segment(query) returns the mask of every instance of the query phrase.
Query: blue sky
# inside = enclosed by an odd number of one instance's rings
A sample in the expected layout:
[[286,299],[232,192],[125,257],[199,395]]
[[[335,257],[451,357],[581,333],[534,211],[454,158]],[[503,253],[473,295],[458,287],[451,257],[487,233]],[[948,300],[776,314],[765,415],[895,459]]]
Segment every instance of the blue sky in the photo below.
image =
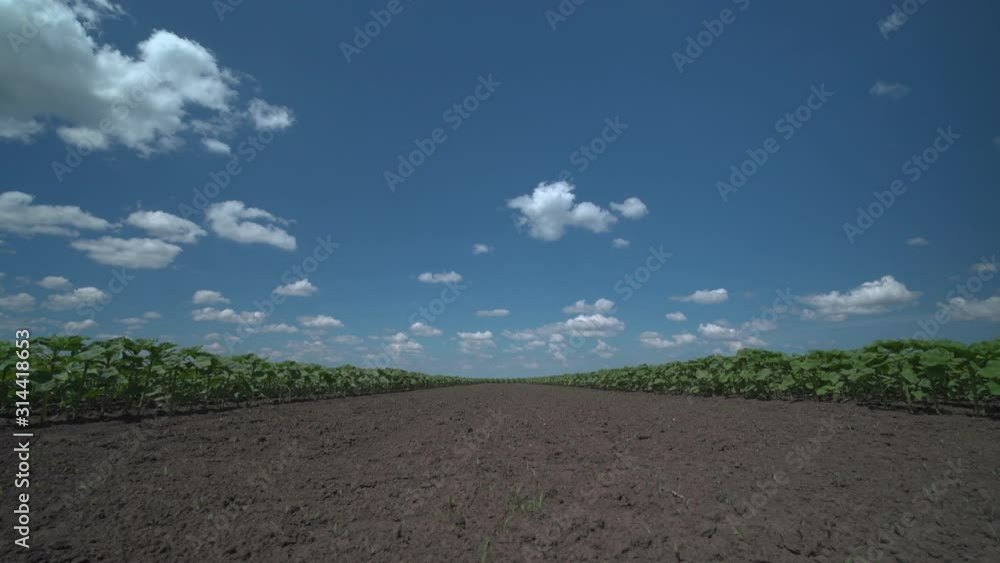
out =
[[793,352],[924,334],[966,341],[994,338],[1000,318],[996,194],[1000,122],[987,64],[1000,47],[994,2],[682,2],[385,2],[291,3],[278,9],[256,3],[0,0],[0,148],[4,160],[0,200],[0,324],[36,332],[160,338],[224,353],[255,352],[279,359],[389,366],[474,376],[538,375],[680,359],[757,347]]

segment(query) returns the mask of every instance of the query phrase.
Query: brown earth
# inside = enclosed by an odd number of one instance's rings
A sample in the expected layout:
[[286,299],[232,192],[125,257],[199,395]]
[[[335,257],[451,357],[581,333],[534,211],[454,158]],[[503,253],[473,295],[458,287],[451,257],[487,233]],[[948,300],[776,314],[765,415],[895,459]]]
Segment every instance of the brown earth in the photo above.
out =
[[852,553],[881,561],[1000,561],[1000,423],[978,417],[913,415],[840,404],[676,397],[522,385],[480,385],[405,393],[267,406],[213,413],[37,428],[32,450],[30,551],[13,546],[13,442],[8,431],[0,512],[3,534],[0,561],[346,561],[754,561],[818,561],[844,563]]

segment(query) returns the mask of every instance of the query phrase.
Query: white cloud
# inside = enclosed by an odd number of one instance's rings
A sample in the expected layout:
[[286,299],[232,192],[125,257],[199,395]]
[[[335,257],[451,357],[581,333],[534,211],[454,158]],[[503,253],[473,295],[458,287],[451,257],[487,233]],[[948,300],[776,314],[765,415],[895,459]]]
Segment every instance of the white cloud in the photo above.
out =
[[944,304],[939,304],[939,307],[945,311],[952,319],[959,320],[979,320],[1000,321],[1000,297],[995,296],[984,300],[967,300],[961,297],[954,297]]
[[906,240],[906,244],[910,246],[925,246],[929,245],[929,241],[923,237],[914,237]]
[[164,241],[176,243],[193,243],[197,241],[198,237],[206,235],[206,231],[194,223],[180,217],[161,211],[139,211],[131,214],[126,220],[127,224],[146,230],[149,234]]
[[258,130],[283,130],[293,125],[295,121],[294,113],[288,108],[284,106],[272,105],[258,98],[250,100],[249,107],[249,111],[255,127]]
[[220,310],[212,307],[206,307],[192,311],[192,319],[195,321],[210,321],[230,323],[237,323],[251,325],[260,324],[267,317],[261,311],[253,311],[237,312],[230,308]]
[[147,320],[143,318],[139,317],[131,317],[127,318],[117,319],[118,322],[124,324],[131,326],[138,326],[146,324]]
[[492,247],[482,243],[478,243],[473,245],[473,254],[475,255],[488,253],[492,251]]
[[390,343],[384,346],[385,350],[392,356],[398,356],[403,354],[419,352],[423,350],[423,346],[418,342],[412,340],[409,336],[402,332],[398,332],[382,339]]
[[569,333],[585,337],[605,337],[612,336],[624,330],[625,326],[622,321],[614,317],[610,317],[600,314],[594,314],[590,315],[580,315],[563,323]]
[[619,213],[624,217],[628,219],[640,219],[648,214],[648,210],[645,204],[637,197],[630,197],[621,203],[611,203],[610,207]]
[[[33,205],[34,196],[23,192],[12,191],[0,193],[0,230],[22,236],[41,234],[73,237],[78,236],[80,230],[89,230],[102,231],[111,228],[111,223],[83,211],[76,206]],[[3,100],[3,89],[0,85],[0,100]]]
[[441,335],[442,331],[438,329],[421,322],[415,322],[409,327],[410,332],[417,336],[432,337]]
[[682,312],[673,312],[665,314],[665,318],[675,322],[682,322],[687,320],[686,315]]
[[608,359],[614,356],[618,349],[608,344],[604,341],[599,339],[595,347],[590,352],[604,359]]
[[480,310],[476,312],[476,316],[481,317],[504,317],[509,315],[510,311],[506,309],[494,309],[492,310]]
[[491,331],[483,331],[481,332],[459,332],[458,335],[461,352],[467,354],[474,354],[484,356],[484,349],[497,346],[493,340],[493,335]]
[[161,314],[155,311],[149,311],[143,314],[143,318],[146,319],[154,320],[162,318]]
[[0,309],[20,312],[27,311],[34,309],[36,302],[35,298],[29,294],[25,293],[20,293],[14,295],[4,296],[0,296]]
[[418,281],[425,283],[458,283],[463,279],[461,275],[453,271],[449,272],[439,273],[432,273],[428,272],[422,273],[417,277]]
[[660,333],[652,331],[646,331],[641,334],[639,339],[641,344],[648,347],[662,349],[675,347],[694,343],[697,339],[694,335],[687,333],[676,334],[669,338],[664,338]]
[[84,287],[75,289],[70,293],[50,295],[45,305],[47,309],[56,310],[67,310],[104,303],[110,301],[110,295],[103,291],[95,287]]
[[213,354],[220,355],[226,352],[226,346],[219,342],[214,342],[202,348],[204,351]]
[[997,261],[995,254],[992,258],[988,259],[984,257],[981,261],[972,265],[971,270],[977,273],[995,273],[1000,271],[1000,266]]
[[64,330],[69,333],[77,333],[82,332],[97,326],[97,324],[92,318],[77,322],[73,321],[68,322],[63,325]]
[[278,223],[286,226],[287,222],[262,209],[249,208],[241,201],[227,201],[211,205],[206,211],[206,216],[210,227],[214,233],[223,238],[246,244],[255,243],[268,244],[284,250],[296,250],[296,240],[283,229],[272,223]]
[[302,279],[295,282],[278,287],[273,291],[279,295],[288,296],[303,297],[310,296],[318,292],[318,288],[306,279]]
[[46,276],[37,284],[46,289],[56,291],[64,291],[72,289],[72,283],[67,278],[60,276]]
[[541,240],[554,241],[561,239],[568,227],[578,227],[597,233],[607,232],[618,220],[610,212],[590,202],[574,203],[575,197],[573,185],[561,181],[549,184],[540,183],[530,195],[521,195],[507,202],[509,208],[518,210],[520,214],[517,219],[518,226],[528,226],[530,237]]
[[202,143],[206,150],[215,154],[230,155],[232,151],[230,146],[224,142],[214,138],[202,138]]
[[869,92],[872,96],[879,97],[888,97],[892,99],[901,99],[911,93],[911,88],[900,83],[891,83],[883,80],[879,80],[870,88]]
[[624,248],[628,247],[631,243],[627,240],[622,238],[616,238],[612,240],[612,245],[616,248]]
[[181,247],[164,242],[158,239],[138,238],[125,239],[107,236],[94,240],[77,240],[70,243],[73,248],[86,252],[90,258],[96,262],[107,265],[143,269],[158,269],[163,268],[170,264],[182,250]]
[[846,293],[835,291],[825,294],[817,294],[800,297],[799,301],[815,309],[818,316],[831,321],[843,321],[850,315],[868,315],[885,313],[895,308],[914,302],[921,294],[908,289],[889,274],[877,280],[864,283]]
[[299,332],[299,328],[283,323],[278,324],[273,324],[263,325],[259,327],[251,328],[246,329],[248,333],[257,334],[280,333],[285,333],[290,334]]
[[709,290],[697,290],[692,294],[687,296],[675,297],[673,299],[678,301],[687,302],[692,302],[698,304],[716,304],[724,302],[728,300],[728,291],[723,288]]
[[224,297],[223,294],[217,291],[209,290],[198,290],[193,294],[192,303],[209,305],[211,304],[230,303],[230,300]]
[[358,345],[363,343],[363,339],[354,335],[341,335],[334,338],[333,340],[335,343],[349,345]]
[[[51,0],[21,0],[0,3],[0,36],[20,35],[21,24],[39,13],[45,19],[38,35],[0,51],[0,70],[8,87],[0,87],[0,135],[26,142],[52,126],[67,143],[99,149],[117,143],[145,155],[173,150],[185,144],[184,134],[211,122],[234,122],[247,118],[238,107],[239,74],[221,66],[213,53],[199,43],[159,28],[136,46],[123,50],[101,42],[100,20],[124,13],[117,5],[105,0],[74,0],[70,3]],[[254,99],[248,113],[257,125],[259,114],[271,128],[281,128],[281,120],[290,121],[291,113],[285,108],[267,112],[267,104]]]
[[340,328],[344,327],[344,323],[331,316],[325,315],[320,315],[316,316],[302,316],[298,318],[301,325],[308,328]]
[[711,323],[701,323],[698,328],[698,332],[704,337],[716,339],[735,339],[739,337],[739,331],[735,329]]
[[592,304],[587,304],[585,300],[578,300],[572,305],[564,307],[562,311],[567,314],[607,313],[613,311],[615,305],[613,301],[603,298],[599,298]]

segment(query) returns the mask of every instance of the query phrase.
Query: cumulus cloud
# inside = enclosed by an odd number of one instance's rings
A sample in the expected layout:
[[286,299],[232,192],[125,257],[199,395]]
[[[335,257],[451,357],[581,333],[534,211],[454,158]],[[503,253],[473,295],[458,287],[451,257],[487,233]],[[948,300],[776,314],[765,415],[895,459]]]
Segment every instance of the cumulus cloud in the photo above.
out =
[[[21,236],[29,236],[39,234],[73,237],[78,236],[81,230],[103,231],[112,227],[111,223],[88,213],[75,206],[38,205],[33,203],[35,196],[22,192],[13,191],[0,193],[0,231],[7,232]],[[1,93],[4,86],[0,86]]]
[[36,302],[35,298],[29,294],[25,293],[20,293],[14,295],[4,296],[0,296],[0,309],[18,312],[28,311],[34,309]]
[[287,225],[288,222],[264,210],[256,208],[249,208],[241,201],[227,201],[209,206],[205,213],[210,227],[214,233],[223,238],[246,244],[257,243],[271,245],[284,250],[296,250],[296,240],[284,229],[273,224]]
[[201,140],[204,148],[211,153],[223,155],[231,155],[231,146],[224,142],[214,138],[205,138]]
[[939,304],[939,308],[952,319],[957,320],[979,320],[1000,321],[1000,297],[995,296],[984,300],[966,299],[959,297],[955,297],[943,304]]
[[139,211],[131,214],[126,220],[127,224],[144,230],[154,237],[168,242],[179,243],[193,243],[197,241],[198,237],[206,235],[206,231],[194,223],[180,217],[161,211]]
[[125,239],[106,236],[95,240],[77,240],[70,243],[73,248],[85,252],[89,258],[101,264],[139,269],[158,269],[163,268],[170,264],[182,250],[181,247],[164,242],[158,239],[138,238]]
[[480,332],[460,332],[457,334],[459,341],[461,353],[472,354],[483,356],[487,355],[483,352],[487,348],[492,348],[496,346],[493,340],[493,334],[490,330]]
[[274,291],[277,295],[300,297],[310,296],[318,292],[318,288],[306,279],[302,279],[295,282],[277,287]]
[[475,313],[477,317],[504,317],[509,315],[510,311],[506,309],[495,309],[491,310],[480,310]]
[[733,328],[711,323],[703,323],[699,325],[698,330],[699,334],[708,338],[719,339],[734,339],[739,337],[739,331]]
[[37,283],[38,285],[46,289],[56,291],[64,291],[72,289],[72,284],[67,278],[60,276],[47,276]]
[[590,352],[603,359],[608,359],[614,356],[618,349],[608,344],[604,341],[599,339],[596,345]]
[[610,207],[627,219],[638,219],[648,215],[648,210],[645,204],[637,197],[630,197],[621,203],[611,203]]
[[694,343],[697,339],[694,335],[687,333],[676,334],[668,338],[663,337],[660,333],[652,331],[646,331],[641,334],[639,339],[641,344],[647,347],[662,349],[675,347]]
[[910,246],[926,246],[930,244],[927,238],[921,237],[914,237],[906,240],[906,244]]
[[616,248],[624,248],[628,247],[631,243],[627,240],[622,238],[614,238],[612,241],[612,245]]
[[253,334],[284,333],[288,334],[300,332],[298,328],[284,323],[280,323],[278,324],[268,324],[253,328],[247,328],[246,332]]
[[813,308],[820,317],[832,321],[843,321],[850,315],[867,315],[880,314],[913,302],[919,298],[920,292],[911,291],[889,274],[877,280],[864,283],[846,293],[835,291],[829,293],[804,296],[797,299],[802,303]]
[[584,300],[578,300],[572,305],[564,307],[562,311],[567,314],[607,313],[613,311],[615,305],[613,301],[603,298],[598,298],[593,304],[589,304]]
[[416,336],[432,337],[441,335],[442,331],[438,329],[421,322],[415,322],[409,327],[410,332]]
[[624,330],[625,324],[620,320],[614,317],[610,317],[600,314],[594,314],[590,315],[580,315],[565,322],[564,327],[568,333],[585,337],[607,337],[612,336]]
[[547,184],[541,182],[530,195],[522,195],[508,201],[508,207],[520,211],[516,220],[519,227],[527,226],[529,234],[532,238],[548,241],[560,240],[568,227],[578,227],[597,233],[607,232],[618,220],[610,212],[591,202],[574,203],[575,197],[573,185],[561,181]]
[[293,125],[295,120],[294,114],[289,108],[270,104],[258,98],[255,98],[249,102],[249,112],[253,121],[254,127],[258,130],[267,130],[272,131],[285,129]]
[[665,318],[675,322],[682,322],[687,320],[686,315],[682,312],[673,312],[665,314]]
[[235,323],[250,325],[260,324],[267,317],[261,311],[251,311],[238,312],[230,308],[222,309],[222,310],[210,307],[206,307],[192,311],[192,318],[194,321],[207,322],[212,321],[216,322]]
[[473,245],[473,254],[475,255],[488,253],[492,251],[492,247],[482,243],[478,243]]
[[420,352],[424,349],[420,343],[413,340],[403,332],[398,332],[390,336],[382,338],[389,343],[384,346],[385,350],[391,355],[395,357],[403,354]]
[[984,257],[981,261],[974,264],[970,268],[973,272],[980,273],[995,273],[1000,271],[1000,264],[998,264],[995,254],[993,257],[988,259]]
[[419,274],[418,281],[425,283],[458,283],[463,279],[461,275],[451,270],[450,272],[434,273],[427,272]]
[[301,325],[308,328],[340,328],[344,327],[344,323],[331,316],[325,315],[320,315],[316,316],[300,316],[298,319]]
[[[101,41],[100,23],[106,18],[124,14],[119,6],[107,0],[23,0],[0,2],[0,35],[11,45],[0,51],[0,75],[5,76],[0,88],[0,137],[28,143],[48,129],[55,129],[64,142],[101,151],[117,143],[143,155],[174,150],[185,144],[185,133],[198,130],[204,123],[221,122],[232,123],[251,118],[255,126],[278,130],[292,123],[291,111],[253,99],[247,112],[238,108],[239,74],[222,66],[212,52],[194,40],[158,28],[127,53]],[[21,35],[22,22],[39,20],[38,33],[29,39]]]
[[363,343],[363,339],[357,336],[353,335],[341,335],[334,338],[333,340],[335,343],[347,345],[358,345]]
[[80,333],[97,326],[97,323],[91,319],[87,319],[82,321],[71,321],[64,324],[63,329],[68,333]]
[[76,309],[80,307],[91,306],[109,301],[110,297],[107,293],[95,287],[82,287],[74,290],[68,293],[51,295],[46,302],[45,307],[52,310],[65,310]]
[[209,305],[214,304],[225,304],[230,303],[230,300],[224,297],[223,294],[217,291],[209,290],[198,290],[193,294],[192,303]]
[[875,97],[886,97],[892,99],[901,99],[911,93],[911,88],[900,83],[891,83],[883,80],[879,80],[870,88],[869,93]]
[[724,302],[728,300],[728,291],[723,288],[709,290],[698,290],[691,294],[686,296],[674,297],[673,300],[684,302],[690,302],[698,304],[716,304]]

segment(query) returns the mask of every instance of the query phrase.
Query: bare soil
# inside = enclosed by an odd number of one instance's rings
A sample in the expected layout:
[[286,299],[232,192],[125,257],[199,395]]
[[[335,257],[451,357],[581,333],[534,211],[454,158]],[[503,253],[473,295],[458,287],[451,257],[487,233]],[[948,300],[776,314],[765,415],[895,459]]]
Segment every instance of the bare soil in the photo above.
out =
[[36,429],[31,470],[31,550],[13,546],[14,442],[7,431],[0,512],[4,540],[0,562],[282,561],[659,561],[845,562],[853,554],[880,561],[1000,561],[1000,422],[982,418],[919,415],[841,404],[676,397],[523,385],[481,385],[280,405],[142,420],[65,424]]

